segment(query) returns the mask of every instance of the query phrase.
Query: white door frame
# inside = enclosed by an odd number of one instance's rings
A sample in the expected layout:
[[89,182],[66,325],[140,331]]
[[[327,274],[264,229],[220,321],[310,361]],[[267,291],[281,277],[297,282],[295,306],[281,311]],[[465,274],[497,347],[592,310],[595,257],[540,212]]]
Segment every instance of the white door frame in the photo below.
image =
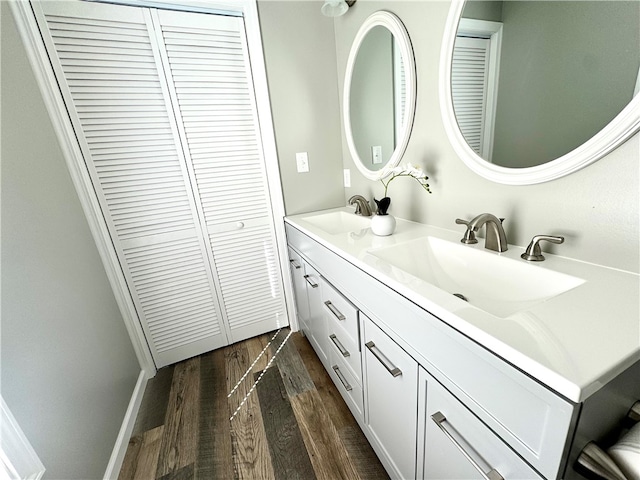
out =
[[0,478],[14,480],[39,480],[45,474],[45,468],[2,397],[0,395]]
[[[135,351],[139,364],[148,379],[156,374],[156,367],[110,237],[104,217],[84,163],[84,159],[77,141],[42,40],[30,2],[19,0],[10,0],[10,6],[48,112],[88,223]],[[284,225],[285,212],[269,98],[265,66],[256,0],[220,0],[209,2],[182,0],[175,1],[157,0],[111,0],[110,2],[142,7],[156,7],[198,12],[219,13],[223,12],[244,17],[251,68],[253,79],[270,196],[272,204],[273,218],[278,246],[278,256],[287,312],[292,329],[298,330],[294,307]]]

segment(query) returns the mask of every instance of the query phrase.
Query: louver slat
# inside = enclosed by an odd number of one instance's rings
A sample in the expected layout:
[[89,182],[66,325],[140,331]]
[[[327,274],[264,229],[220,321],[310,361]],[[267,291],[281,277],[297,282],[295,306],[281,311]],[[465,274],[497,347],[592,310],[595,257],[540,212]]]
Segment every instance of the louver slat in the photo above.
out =
[[[234,339],[237,331],[253,328],[257,325],[267,322],[273,322],[275,326],[282,326],[284,315],[282,300],[281,283],[270,229],[268,225],[246,227],[240,230],[210,235],[210,240],[214,253],[226,309]],[[251,301],[246,301],[249,294]]]
[[203,233],[200,228],[183,160],[177,146],[173,116],[167,108],[167,100],[163,92],[163,78],[159,77],[144,9],[79,2],[43,2],[41,6],[58,59],[58,75],[65,79],[67,105],[73,108],[71,115],[91,175],[138,312],[158,367],[219,347],[228,342],[223,331]]
[[458,37],[455,44],[452,65],[452,94],[454,107],[458,124],[465,139],[471,148],[477,153],[481,153],[485,126],[484,122],[486,109],[487,81],[488,72],[486,66],[487,62],[489,41],[484,39],[470,39],[462,37]]
[[172,87],[178,104],[188,156],[192,162],[197,198],[201,204],[203,217],[209,232],[209,242],[218,274],[221,291],[233,342],[265,330],[267,324],[276,329],[286,322],[282,281],[278,264],[270,207],[250,73],[247,60],[242,19],[228,17],[212,26],[213,19],[202,17],[197,25],[184,15],[172,15],[159,10],[158,17],[166,50],[167,67],[173,79]]

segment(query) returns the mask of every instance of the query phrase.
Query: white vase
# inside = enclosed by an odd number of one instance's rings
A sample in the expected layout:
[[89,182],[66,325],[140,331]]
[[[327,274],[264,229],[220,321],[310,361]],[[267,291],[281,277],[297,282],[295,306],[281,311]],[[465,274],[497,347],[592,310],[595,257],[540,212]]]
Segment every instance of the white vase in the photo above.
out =
[[396,224],[396,220],[392,215],[388,214],[384,215],[379,215],[377,214],[372,217],[371,224],[371,230],[375,235],[382,236],[387,236],[392,234],[395,230]]

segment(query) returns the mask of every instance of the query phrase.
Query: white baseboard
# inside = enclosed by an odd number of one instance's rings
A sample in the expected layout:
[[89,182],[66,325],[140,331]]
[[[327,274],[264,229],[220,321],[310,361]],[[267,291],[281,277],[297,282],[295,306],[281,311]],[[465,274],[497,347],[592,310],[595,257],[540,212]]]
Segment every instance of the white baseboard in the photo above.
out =
[[130,401],[108,464],[104,476],[104,480],[116,480],[120,472],[134,425],[141,403],[148,379],[144,370],[141,370]]

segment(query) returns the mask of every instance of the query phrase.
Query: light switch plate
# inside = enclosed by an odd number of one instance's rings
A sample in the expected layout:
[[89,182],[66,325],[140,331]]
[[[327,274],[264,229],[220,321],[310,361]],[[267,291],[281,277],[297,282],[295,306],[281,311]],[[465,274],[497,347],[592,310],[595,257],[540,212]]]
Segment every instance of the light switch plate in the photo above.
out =
[[297,172],[302,173],[309,172],[309,165],[308,156],[307,152],[297,152],[296,155]]
[[343,172],[344,183],[344,187],[351,187],[351,182],[350,169],[344,169]]
[[372,163],[375,164],[381,164],[382,162],[382,147],[380,146],[372,146]]

